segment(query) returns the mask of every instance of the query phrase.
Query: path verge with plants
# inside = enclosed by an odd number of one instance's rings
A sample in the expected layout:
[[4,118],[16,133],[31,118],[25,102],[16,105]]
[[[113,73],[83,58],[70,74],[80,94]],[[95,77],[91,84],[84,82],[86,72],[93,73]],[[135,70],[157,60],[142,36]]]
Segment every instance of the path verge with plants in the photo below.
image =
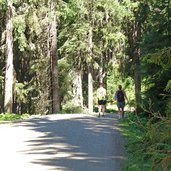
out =
[[171,171],[171,120],[169,117],[165,117],[158,115],[156,115],[148,117],[143,114],[137,115],[129,113],[127,117],[121,124],[123,129],[122,129],[127,140],[127,146],[126,146],[128,153],[127,168],[126,166],[125,171]]

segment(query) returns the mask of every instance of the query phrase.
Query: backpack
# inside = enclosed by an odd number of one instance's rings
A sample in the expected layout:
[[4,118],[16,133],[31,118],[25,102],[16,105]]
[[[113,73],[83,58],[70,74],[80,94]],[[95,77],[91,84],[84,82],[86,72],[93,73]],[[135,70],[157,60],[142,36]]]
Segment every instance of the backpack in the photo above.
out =
[[118,90],[117,93],[117,98],[118,102],[124,102],[125,100],[124,96],[124,92],[122,90]]

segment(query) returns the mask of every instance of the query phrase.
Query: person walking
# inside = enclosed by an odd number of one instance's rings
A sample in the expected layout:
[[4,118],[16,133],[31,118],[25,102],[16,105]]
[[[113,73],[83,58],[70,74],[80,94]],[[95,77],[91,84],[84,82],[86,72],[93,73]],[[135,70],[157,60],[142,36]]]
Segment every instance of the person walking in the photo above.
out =
[[104,116],[104,112],[105,114],[107,100],[106,99],[106,89],[104,87],[103,83],[100,83],[98,90],[97,88],[97,92],[98,106],[98,114],[99,118],[101,115]]
[[118,89],[115,94],[115,97],[114,95],[116,102],[117,100],[118,114],[119,120],[121,117],[124,118],[124,113],[125,101],[126,99],[128,103],[128,99],[126,94],[124,90],[123,91],[121,84],[120,86],[119,84]]

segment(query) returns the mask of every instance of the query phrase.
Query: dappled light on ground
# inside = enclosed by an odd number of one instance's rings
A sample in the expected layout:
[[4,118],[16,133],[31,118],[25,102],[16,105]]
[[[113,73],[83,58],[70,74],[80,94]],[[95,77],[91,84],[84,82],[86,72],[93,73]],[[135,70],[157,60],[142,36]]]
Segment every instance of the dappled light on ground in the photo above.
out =
[[[99,118],[92,116],[83,116],[79,117],[79,115],[70,117],[63,116],[63,118],[56,115],[48,116],[44,118],[37,118],[22,122],[11,126],[7,126],[9,131],[6,135],[10,136],[6,144],[7,138],[3,143],[7,145],[10,149],[10,144],[14,143],[11,145],[17,148],[11,150],[7,150],[8,152],[5,157],[9,157],[6,164],[3,164],[3,167],[10,168],[14,168],[20,171],[24,167],[24,171],[42,171],[46,170],[71,171],[111,171],[111,168],[115,167],[119,171],[125,159],[124,152],[123,144],[123,140],[119,133],[119,129],[116,118],[107,116],[103,118]],[[12,133],[17,131],[18,135],[12,134]],[[6,165],[9,161],[12,165]],[[11,171],[9,169],[4,171]]]

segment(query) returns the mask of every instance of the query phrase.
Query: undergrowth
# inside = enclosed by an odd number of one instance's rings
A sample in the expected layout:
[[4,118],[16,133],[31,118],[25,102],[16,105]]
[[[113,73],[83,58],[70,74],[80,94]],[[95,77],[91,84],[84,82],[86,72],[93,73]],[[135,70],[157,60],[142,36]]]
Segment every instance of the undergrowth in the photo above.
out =
[[29,114],[21,114],[23,115],[15,114],[0,114],[0,121],[10,121],[21,120],[29,118]]
[[171,171],[171,118],[168,117],[168,118],[160,116],[155,116],[148,118],[141,115],[138,116],[134,114],[130,113],[126,119],[121,123],[122,125],[124,134],[127,138],[127,145],[126,145],[128,153],[128,157],[127,166],[126,165],[125,171]]

